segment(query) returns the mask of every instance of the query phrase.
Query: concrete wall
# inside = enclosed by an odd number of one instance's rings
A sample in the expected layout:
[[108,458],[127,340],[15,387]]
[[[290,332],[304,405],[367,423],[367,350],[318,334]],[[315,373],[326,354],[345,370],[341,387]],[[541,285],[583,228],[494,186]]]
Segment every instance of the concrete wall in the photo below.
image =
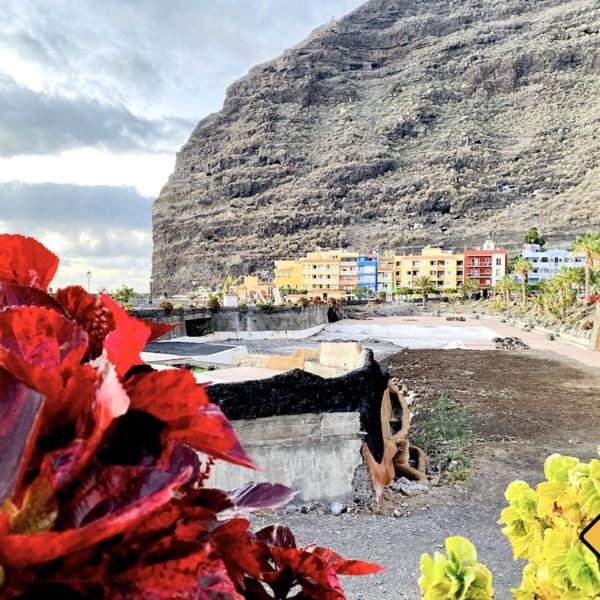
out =
[[267,481],[281,483],[299,491],[299,498],[304,501],[313,500],[327,501],[348,499],[352,497],[352,482],[356,468],[362,463],[360,451],[363,437],[360,431],[359,413],[346,413],[308,414],[279,416],[231,422],[245,449],[263,471],[254,471],[219,461],[214,465],[208,484],[229,490],[238,488],[249,482]]
[[305,338],[318,333],[328,321],[328,305],[318,305],[305,308],[297,307],[274,308],[272,314],[253,307],[243,310],[232,308],[221,308],[218,312],[212,313],[208,310],[176,311],[167,316],[163,310],[144,310],[132,312],[135,317],[157,322],[181,324],[177,329],[161,338],[165,340],[186,335],[204,338],[198,341],[212,341],[234,339]]
[[327,305],[321,305],[304,308],[296,307],[277,309],[270,314],[261,309],[252,308],[244,311],[237,309],[222,309],[212,315],[213,328],[214,332],[230,332],[234,333],[245,332],[261,332],[272,331],[303,330],[310,329],[327,323]]

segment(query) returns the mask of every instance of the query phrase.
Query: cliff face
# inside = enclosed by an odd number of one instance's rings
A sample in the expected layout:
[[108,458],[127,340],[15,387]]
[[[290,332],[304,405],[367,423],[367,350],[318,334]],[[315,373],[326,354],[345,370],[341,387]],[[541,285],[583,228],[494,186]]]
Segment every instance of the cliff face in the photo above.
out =
[[259,66],[229,88],[222,111],[201,121],[177,156],[176,168],[153,207],[154,231],[153,275],[156,289],[173,292],[189,286],[191,281],[216,282],[227,272],[235,274],[271,267],[274,258],[298,255],[317,246],[398,249],[411,244],[436,243],[461,246],[492,236],[498,241],[518,241],[527,227],[538,224],[546,235],[567,236],[600,225],[600,8],[596,0],[371,0],[347,17],[319,28],[306,40],[273,61]]

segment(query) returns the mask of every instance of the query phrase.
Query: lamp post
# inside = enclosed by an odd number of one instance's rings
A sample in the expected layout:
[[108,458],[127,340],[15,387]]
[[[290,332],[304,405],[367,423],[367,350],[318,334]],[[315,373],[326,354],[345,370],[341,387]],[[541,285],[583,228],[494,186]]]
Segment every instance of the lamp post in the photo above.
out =
[[149,304],[151,307],[153,302],[152,300],[153,289],[152,291],[153,284],[153,279],[154,278],[150,277],[149,284],[150,284],[149,295]]
[[87,288],[88,294],[90,291],[90,283],[91,277],[92,275],[90,271],[88,270],[86,274],[87,278]]

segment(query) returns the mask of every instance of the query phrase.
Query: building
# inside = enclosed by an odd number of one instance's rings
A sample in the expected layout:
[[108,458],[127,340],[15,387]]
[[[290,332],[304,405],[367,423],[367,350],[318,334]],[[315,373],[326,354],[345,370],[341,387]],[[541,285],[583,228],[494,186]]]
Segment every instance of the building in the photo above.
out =
[[344,253],[340,255],[340,289],[350,293],[354,291],[358,286],[358,253]]
[[272,298],[274,293],[274,283],[262,279],[256,275],[247,275],[242,277],[240,281],[236,285],[231,287],[231,292],[235,294],[241,299],[245,301],[253,298],[256,299],[261,299]]
[[481,249],[469,249],[465,251],[466,278],[475,281],[482,288],[489,288],[495,286],[498,281],[508,273],[508,250],[497,249],[492,241],[487,240]]
[[423,276],[430,277],[433,287],[440,291],[445,290],[456,289],[464,282],[464,254],[454,254],[450,251],[427,246],[422,250],[421,255],[394,256],[394,264],[395,288],[412,288],[416,279]]
[[568,268],[585,267],[586,259],[584,254],[575,254],[567,250],[553,249],[542,251],[538,244],[528,244],[523,246],[522,251],[522,256],[530,262],[533,268],[528,274],[528,283],[538,283],[552,278],[563,268]]
[[392,256],[388,256],[379,258],[377,270],[377,293],[386,293],[386,297],[389,297],[393,292],[395,288],[395,271],[396,257]]
[[371,254],[369,255],[358,255],[358,288],[365,288],[374,294],[377,292],[377,283],[378,263],[377,256]]
[[345,291],[340,289],[340,265],[341,261],[340,257],[341,251],[320,251],[307,253],[305,258],[300,260],[302,267],[302,288],[307,289],[307,297],[320,297],[325,300],[332,298],[340,298],[345,297]]
[[280,260],[275,262],[275,286],[278,288],[296,290],[303,289],[303,266],[300,260]]

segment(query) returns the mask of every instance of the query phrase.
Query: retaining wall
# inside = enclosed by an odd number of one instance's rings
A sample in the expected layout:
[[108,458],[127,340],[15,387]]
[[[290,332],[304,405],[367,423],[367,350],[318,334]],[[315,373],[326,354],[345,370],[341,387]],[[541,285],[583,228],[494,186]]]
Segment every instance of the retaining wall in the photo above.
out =
[[267,481],[284,484],[299,492],[299,498],[305,501],[310,500],[332,501],[352,498],[352,482],[356,468],[362,463],[361,450],[363,436],[361,432],[359,413],[307,414],[270,417],[257,419],[231,421],[245,449],[262,471],[254,471],[219,461],[213,467],[208,484],[225,489],[236,489],[251,481]]
[[232,339],[304,338],[318,333],[328,321],[328,305],[318,305],[304,308],[296,307],[274,308],[271,314],[261,309],[252,307],[242,310],[235,308],[221,308],[217,313],[199,309],[174,311],[168,315],[162,310],[148,310],[132,311],[131,314],[139,318],[156,322],[178,324],[177,328],[159,339],[165,340],[182,336],[202,337],[204,341],[214,341]]

